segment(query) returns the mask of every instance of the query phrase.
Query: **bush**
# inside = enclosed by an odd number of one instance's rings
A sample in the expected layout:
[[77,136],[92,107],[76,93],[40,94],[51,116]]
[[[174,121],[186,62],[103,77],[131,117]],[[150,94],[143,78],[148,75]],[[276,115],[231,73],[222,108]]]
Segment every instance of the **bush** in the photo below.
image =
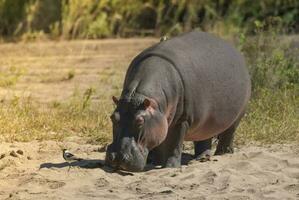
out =
[[283,38],[278,36],[276,29],[264,30],[265,27],[257,27],[258,36],[252,37],[247,37],[243,35],[240,39],[240,47],[246,57],[251,76],[253,89],[251,100],[246,114],[241,123],[237,136],[237,143],[245,144],[249,141],[258,141],[262,143],[281,143],[287,141],[299,141],[299,112],[298,108],[299,102],[299,60],[295,48],[290,49],[290,43]]
[[284,37],[278,36],[277,32],[273,29],[271,29],[267,31],[256,31],[258,32],[257,36],[253,37],[247,37],[247,38],[243,36],[240,48],[246,56],[247,62],[251,75],[252,81],[253,91],[256,91],[260,88],[273,90],[280,89],[289,89],[298,88],[299,84],[299,64],[298,60],[296,56],[296,52],[299,53],[299,49],[294,48],[290,50],[290,41],[285,41]]
[[205,31],[214,32],[221,34],[238,34],[241,30],[251,34],[255,34],[255,22],[260,21],[276,21],[281,29],[290,33],[299,31],[299,1],[295,0],[269,0],[265,1],[253,0],[219,0],[213,1],[203,0],[199,1],[191,0],[187,1],[169,0],[129,0],[125,1],[117,0],[88,0],[84,1],[76,0],[32,0],[28,1],[24,0],[0,0],[0,35],[4,37],[18,36],[30,32],[43,32],[53,37],[62,36],[69,39],[78,38],[97,38],[118,36],[153,35],[159,36],[167,34],[172,35],[198,28]]

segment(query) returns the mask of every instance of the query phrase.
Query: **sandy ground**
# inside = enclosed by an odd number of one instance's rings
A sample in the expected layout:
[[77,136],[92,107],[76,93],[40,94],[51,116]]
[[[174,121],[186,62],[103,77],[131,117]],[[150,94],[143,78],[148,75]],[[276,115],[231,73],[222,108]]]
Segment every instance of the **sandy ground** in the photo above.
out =
[[[299,199],[299,148],[295,145],[276,145],[265,148],[253,146],[236,149],[236,153],[232,155],[214,156],[212,161],[201,163],[197,161],[192,161],[178,169],[152,169],[139,173],[131,173],[112,170],[102,165],[105,153],[101,146],[85,144],[78,138],[79,144],[72,140],[62,143],[51,141],[23,143],[1,143],[0,156],[0,199],[41,199],[45,200],[52,199],[230,199],[242,200],[249,199]],[[76,154],[85,160],[70,164],[72,167],[62,159],[61,152],[62,147],[66,147]],[[189,160],[190,155],[185,154],[184,161]]]

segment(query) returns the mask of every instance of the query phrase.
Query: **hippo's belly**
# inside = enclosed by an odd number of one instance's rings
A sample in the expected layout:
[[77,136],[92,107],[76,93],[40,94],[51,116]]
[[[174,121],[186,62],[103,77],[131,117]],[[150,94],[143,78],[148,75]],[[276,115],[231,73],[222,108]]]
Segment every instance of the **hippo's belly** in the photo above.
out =
[[218,128],[214,126],[212,126],[210,130],[208,129],[199,128],[195,129],[192,129],[187,132],[184,138],[185,141],[200,141],[208,139],[213,137],[226,130],[227,127],[220,127]]
[[234,121],[232,120],[229,121],[231,122],[218,123],[213,119],[209,119],[203,124],[199,124],[198,126],[192,127],[189,129],[185,135],[184,140],[187,141],[200,141],[208,139],[213,137],[221,133],[227,129],[232,124],[230,123]]
[[[220,134],[229,128],[240,115],[243,111],[245,106],[240,102],[233,104],[229,104],[225,101],[220,104],[214,104],[217,101],[213,101],[209,100],[209,101],[214,102],[213,105],[213,109],[202,109],[204,112],[193,113],[193,116],[189,130],[186,133],[184,139],[186,141],[200,141],[208,139]],[[207,102],[205,107],[210,107]],[[238,105],[236,104],[241,103]]]

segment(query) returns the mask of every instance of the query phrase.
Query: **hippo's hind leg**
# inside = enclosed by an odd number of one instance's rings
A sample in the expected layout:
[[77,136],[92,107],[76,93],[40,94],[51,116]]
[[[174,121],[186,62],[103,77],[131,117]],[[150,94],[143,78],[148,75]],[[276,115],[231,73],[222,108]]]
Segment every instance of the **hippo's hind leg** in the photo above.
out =
[[195,155],[195,159],[200,161],[202,162],[210,160],[211,154],[212,138],[209,139],[201,141],[195,141],[194,144]]
[[218,136],[218,144],[215,153],[215,155],[220,155],[228,153],[232,153],[234,152],[233,145],[233,141],[236,129],[238,126],[240,122],[240,121],[244,114],[242,114],[229,128],[220,134]]

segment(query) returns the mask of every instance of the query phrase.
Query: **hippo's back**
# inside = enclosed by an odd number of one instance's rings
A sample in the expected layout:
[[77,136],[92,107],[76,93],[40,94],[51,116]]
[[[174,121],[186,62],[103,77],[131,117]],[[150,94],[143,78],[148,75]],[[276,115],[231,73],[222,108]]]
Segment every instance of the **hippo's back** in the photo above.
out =
[[203,137],[208,138],[221,132],[230,126],[244,110],[250,95],[250,80],[248,72],[246,68],[243,56],[231,45],[223,40],[207,33],[194,31],[166,41],[161,42],[154,46],[146,50],[139,55],[136,60],[145,59],[150,56],[158,56],[171,62],[174,68],[179,74],[184,85],[184,114],[183,118],[188,121],[191,126],[191,130],[186,136],[186,140],[199,140]]

